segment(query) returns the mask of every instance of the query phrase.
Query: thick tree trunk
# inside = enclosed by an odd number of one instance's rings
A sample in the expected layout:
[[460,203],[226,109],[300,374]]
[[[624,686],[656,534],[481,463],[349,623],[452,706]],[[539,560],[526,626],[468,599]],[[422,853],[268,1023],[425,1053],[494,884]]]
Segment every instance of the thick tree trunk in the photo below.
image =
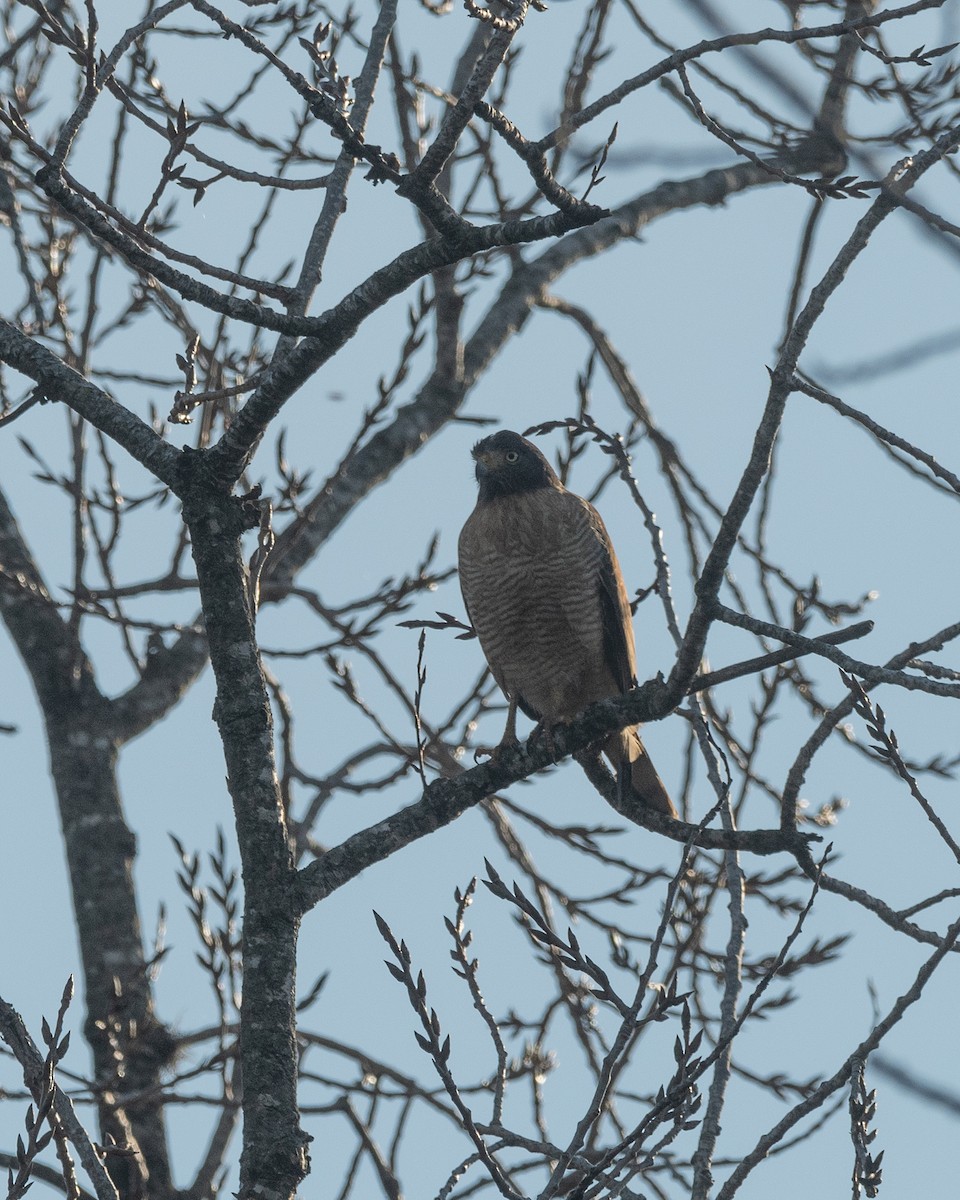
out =
[[32,680],[44,716],[65,844],[81,953],[87,1014],[84,1030],[93,1052],[95,1080],[102,1090],[99,1107],[102,1141],[140,1151],[109,1156],[107,1163],[123,1199],[149,1195],[150,1200],[163,1200],[172,1190],[162,1107],[143,1101],[125,1110],[116,1106],[116,1093],[154,1092],[174,1046],[171,1036],[155,1016],[150,982],[146,970],[132,873],[137,844],[124,818],[116,777],[118,737],[113,733],[110,704],[97,688],[90,664],[68,623],[62,620],[25,543],[13,515],[0,492],[0,611]]
[[80,705],[75,712],[46,713],[52,772],[57,790],[84,972],[87,1014],[84,1032],[93,1052],[96,1082],[103,1090],[99,1109],[102,1143],[139,1148],[140,1153],[109,1156],[106,1163],[122,1197],[148,1196],[155,1200],[171,1194],[171,1181],[162,1108],[154,1099],[117,1107],[117,1095],[155,1090],[162,1071],[171,1058],[176,1042],[155,1016],[150,981],[146,971],[133,877],[136,841],[124,818],[116,778],[117,752],[107,724],[98,721],[97,704]]
[[300,1127],[297,1092],[298,1070],[295,997],[297,940],[300,921],[293,894],[295,874],[275,764],[271,710],[256,643],[240,536],[258,522],[258,506],[208,486],[199,469],[195,485],[184,489],[184,517],[189,527],[209,640],[210,659],[218,683],[215,716],[222,738],[241,856],[244,891],[243,950],[244,975],[239,1054],[243,1065],[243,1146],[240,1200],[292,1200],[308,1169],[307,1136]]

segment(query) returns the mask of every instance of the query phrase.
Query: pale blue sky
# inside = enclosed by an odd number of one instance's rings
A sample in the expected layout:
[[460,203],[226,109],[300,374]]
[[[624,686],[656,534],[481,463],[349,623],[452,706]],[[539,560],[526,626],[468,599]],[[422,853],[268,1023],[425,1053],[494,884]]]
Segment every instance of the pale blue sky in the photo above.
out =
[[[641,241],[579,266],[558,282],[556,293],[588,305],[627,359],[659,422],[719,503],[726,503],[740,474],[763,405],[808,196],[776,186],[732,198],[724,208],[673,214],[652,224]],[[771,554],[797,579],[819,573],[827,596],[850,599],[875,589],[875,632],[851,652],[875,662],[957,618],[956,501],[920,487],[836,414],[797,394],[789,403],[778,455],[779,482],[768,531]],[[481,872],[490,843],[480,814],[470,812],[456,824],[408,848],[338,892],[304,922],[301,957],[306,986],[328,965],[333,971],[312,1023],[429,1079],[402,993],[387,976],[370,910],[379,910],[409,943],[454,1042],[454,1062],[469,1078],[490,1068],[486,1037],[450,967],[441,915],[451,912],[453,888]],[[0,721],[17,723],[20,734],[0,740],[6,786],[0,851],[0,990],[36,1032],[77,964],[62,852],[38,713],[24,672],[5,635],[0,636]],[[212,846],[215,829],[232,826],[207,672],[166,722],[123,751],[124,800],[141,849],[137,881],[148,936],[160,901],[167,902],[171,952],[156,985],[161,1015],[183,1031],[208,1022],[212,1012],[193,960],[193,935],[173,883],[176,862],[168,831],[193,850]],[[748,1032],[741,1053],[753,1070],[830,1074],[871,1024],[870,980],[885,1012],[927,955],[846,902],[821,896],[805,937],[855,933],[842,961],[799,981],[804,999]],[[456,535],[475,498],[468,453],[475,427],[448,428],[363,504],[323,549],[304,580],[333,602],[366,592],[415,561],[435,529],[441,532],[440,562],[453,562]],[[810,371],[862,361],[960,324],[959,260],[898,214],[884,225],[828,307],[801,364]],[[834,872],[903,905],[956,882],[956,869],[901,785],[832,744],[817,759],[804,791],[814,806],[840,793],[851,802],[830,838],[841,855]],[[337,358],[290,402],[283,416],[298,465],[319,480],[336,461],[381,373],[390,373],[404,298],[374,316]],[[497,359],[465,409],[514,428],[575,413],[575,379],[588,353],[580,334],[554,314],[540,312]],[[48,404],[0,434],[0,477],[52,586],[69,583],[67,502],[36,482],[14,435],[28,438],[54,465],[65,462],[66,416]],[[842,391],[843,398],[958,468],[956,353]],[[873,1078],[882,1091],[878,1123],[888,1196],[950,1194],[952,1120]],[[373,190],[359,175],[313,311],[320,311],[418,235],[403,203],[386,185]],[[811,1144],[759,1168],[741,1193],[747,1200],[845,1194],[852,1159],[844,1114]],[[320,662],[278,664],[299,714],[298,745],[304,767],[320,770],[364,732],[360,718],[337,701]],[[888,1043],[888,1053],[947,1086],[957,1075],[954,1023],[957,966],[950,961]],[[515,104],[531,137],[551,125],[551,95],[580,6],[567,3],[532,16],[523,35]],[[493,897],[483,894],[473,909],[483,983],[494,1007],[534,1008],[538,983],[527,970],[520,996],[510,991],[530,957]],[[620,110],[620,151],[639,144],[700,152],[718,162],[716,143],[650,88]],[[956,750],[958,719],[946,702],[887,690],[880,700],[911,758]],[[174,238],[227,263],[245,234],[239,189],[225,185],[183,218]],[[515,793],[519,802],[588,823],[611,823],[612,814],[569,764]],[[437,716],[482,665],[477,643],[430,635],[425,709]],[[648,539],[625,491],[614,487],[600,502],[632,588],[653,579]],[[137,514],[119,559],[123,580],[157,574],[166,567],[173,509]],[[442,78],[468,23],[460,8],[440,22],[404,11],[406,53],[422,28],[422,74]],[[745,1152],[783,1109],[736,1082],[720,1154]],[[320,834],[327,844],[417,797],[414,779],[389,791],[332,807]],[[291,200],[282,229],[270,231],[254,271],[299,255],[318,193]],[[219,46],[216,54],[187,55],[164,80],[196,97],[230,90]],[[260,636],[266,647],[319,641],[320,631],[296,602],[261,613]],[[863,200],[830,204],[819,231],[810,277],[815,281],[867,207]],[[779,781],[812,722],[799,707],[772,728],[760,771]],[[647,446],[633,463],[645,496],[663,524],[667,553],[683,562],[678,526]],[[665,178],[698,173],[639,163],[610,169],[597,199],[611,205]],[[670,668],[670,645],[653,598],[636,619],[641,676]],[[576,1116],[576,1054],[560,1042],[558,1072],[547,1086],[559,1137]],[[644,735],[667,785],[678,787],[684,722],[676,716]],[[591,891],[582,863],[533,837],[534,853],[576,892]],[[103,646],[102,681],[109,690],[131,682],[112,635],[88,621],[88,643]],[[403,679],[415,678],[416,632],[398,630],[381,639],[384,656]],[[105,101],[76,155],[92,182],[113,111]],[[717,629],[707,648],[714,667],[757,652],[747,635]],[[185,1109],[170,1117],[184,1181],[201,1142]],[[789,926],[750,901],[751,937],[775,950]],[[783,7],[759,1],[728,6],[751,28],[783,22]],[[645,839],[644,860],[675,868],[680,848],[631,828],[621,840]],[[463,611],[455,581],[419,602],[413,615]],[[598,373],[594,413],[601,424],[623,426],[619,403]],[[436,1193],[454,1148],[410,1176],[424,1196]],[[942,167],[919,189],[927,204],[956,204]],[[674,11],[653,14],[677,44],[703,35]],[[172,374],[178,345],[158,328],[149,363]],[[9,1148],[21,1126],[21,1105],[0,1106],[0,1148]],[[931,780],[926,792],[949,820],[956,804],[956,784]],[[605,463],[592,449],[572,482],[584,492]],[[168,406],[170,396],[122,388],[117,397],[144,412],[146,398]],[[625,43],[607,66],[611,79],[639,68]],[[470,300],[465,324],[472,329],[494,295],[487,285]],[[828,699],[842,694],[835,670],[827,665],[813,669]],[[142,328],[118,343],[120,359],[140,361]],[[628,916],[636,928],[653,927],[659,895]],[[749,690],[732,685],[721,700],[746,718]],[[170,619],[188,619],[194,601],[180,596],[161,606]],[[136,494],[147,486],[142,470],[120,462],[124,485]],[[859,103],[853,123],[862,132],[887,122]],[[381,702],[368,666],[352,656],[360,687]],[[429,364],[418,359],[399,400],[411,399]],[[930,45],[944,39],[942,18],[931,14],[921,35]],[[750,824],[773,824],[773,807],[756,798]],[[142,189],[149,193],[159,152],[144,152]],[[9,238],[0,230],[0,278],[13,265]],[[318,1173],[304,1187],[304,1196],[336,1194]],[[678,568],[674,586],[682,619],[691,598]],[[382,712],[406,736],[406,718],[385,698]],[[653,1050],[640,1091],[660,1082]],[[391,146],[396,136],[385,120],[369,135]],[[433,1149],[447,1136],[442,1126],[425,1132]],[[668,1057],[674,1032],[667,1027],[658,1048]],[[747,83],[725,55],[718,66]],[[742,582],[753,590],[753,572],[741,562]],[[176,430],[170,440],[186,445],[193,433]]]

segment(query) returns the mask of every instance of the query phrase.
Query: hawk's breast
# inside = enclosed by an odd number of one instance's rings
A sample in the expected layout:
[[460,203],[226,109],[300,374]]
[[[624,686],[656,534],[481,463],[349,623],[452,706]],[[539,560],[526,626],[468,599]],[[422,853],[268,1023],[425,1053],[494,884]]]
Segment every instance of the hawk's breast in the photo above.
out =
[[600,599],[600,571],[605,551],[582,500],[571,493],[545,488],[501,497],[478,505],[464,527],[458,544],[461,586],[469,615],[495,679],[507,694],[517,698],[523,707],[549,723],[572,718],[590,702],[616,692],[604,660],[603,614]]

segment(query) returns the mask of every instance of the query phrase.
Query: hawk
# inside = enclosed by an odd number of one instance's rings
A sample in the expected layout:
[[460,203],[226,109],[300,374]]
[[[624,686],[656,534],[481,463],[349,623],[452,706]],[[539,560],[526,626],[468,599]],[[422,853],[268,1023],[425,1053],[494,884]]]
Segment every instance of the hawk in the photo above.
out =
[[[472,451],[479,488],[479,498],[459,537],[459,576],[466,608],[493,676],[508,700],[508,718],[500,747],[514,743],[517,707],[548,731],[556,723],[570,721],[593,702],[621,695],[636,685],[636,664],[630,605],[619,565],[603,520],[590,503],[566,489],[540,450],[515,432],[502,430],[478,442]],[[677,813],[634,727],[610,735],[602,749],[617,774],[623,794],[672,817]]]

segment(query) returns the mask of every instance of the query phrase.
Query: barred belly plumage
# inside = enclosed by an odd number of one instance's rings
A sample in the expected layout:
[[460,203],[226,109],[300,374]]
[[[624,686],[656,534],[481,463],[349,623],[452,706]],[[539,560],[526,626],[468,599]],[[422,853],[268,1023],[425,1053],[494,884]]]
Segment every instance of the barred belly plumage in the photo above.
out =
[[499,684],[510,694],[516,695],[524,707],[550,723],[571,718],[591,701],[610,692],[610,680],[603,685],[603,635],[599,593],[597,543],[579,499],[568,494],[560,508],[563,519],[557,521],[557,495],[548,514],[539,496],[512,498],[511,512],[497,513],[497,505],[489,505],[482,522],[467,523],[461,547],[461,583],[484,653]]

